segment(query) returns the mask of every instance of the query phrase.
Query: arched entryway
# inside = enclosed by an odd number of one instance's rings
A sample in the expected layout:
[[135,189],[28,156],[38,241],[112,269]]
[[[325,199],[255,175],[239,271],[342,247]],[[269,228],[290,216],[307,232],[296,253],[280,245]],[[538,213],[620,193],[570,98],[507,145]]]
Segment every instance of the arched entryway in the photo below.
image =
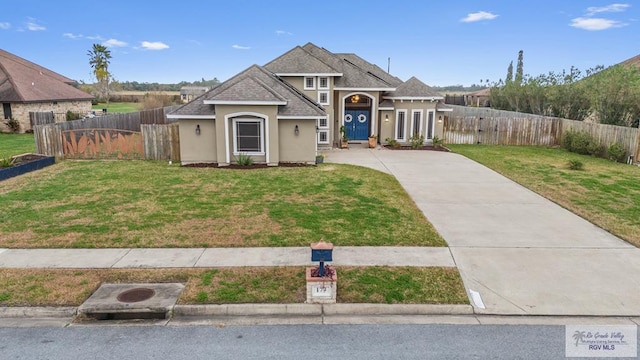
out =
[[344,103],[343,126],[345,127],[346,135],[349,140],[367,140],[372,131],[374,124],[372,116],[373,112],[373,103],[374,97],[363,93],[352,93],[347,95],[343,99]]

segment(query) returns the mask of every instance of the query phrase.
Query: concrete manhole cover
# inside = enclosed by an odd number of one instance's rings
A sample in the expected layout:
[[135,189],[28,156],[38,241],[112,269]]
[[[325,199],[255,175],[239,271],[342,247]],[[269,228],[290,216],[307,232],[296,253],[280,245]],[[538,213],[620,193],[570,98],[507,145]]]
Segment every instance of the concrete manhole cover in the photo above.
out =
[[181,283],[137,283],[135,284],[102,284],[78,309],[78,313],[88,317],[103,320],[153,319],[165,319],[169,317],[172,309],[185,286]]
[[155,290],[148,288],[135,288],[123,292],[117,295],[117,300],[121,302],[128,303],[133,303],[148,300],[156,294]]

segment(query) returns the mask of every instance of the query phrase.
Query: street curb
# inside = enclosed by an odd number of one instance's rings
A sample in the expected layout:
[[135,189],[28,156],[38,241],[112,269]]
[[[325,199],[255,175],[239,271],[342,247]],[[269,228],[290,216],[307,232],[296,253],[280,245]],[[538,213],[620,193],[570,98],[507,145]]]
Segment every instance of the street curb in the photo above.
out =
[[173,312],[174,317],[183,316],[273,316],[275,315],[280,316],[284,315],[289,316],[322,316],[322,306],[319,304],[222,304],[220,305],[174,305]]
[[77,314],[77,307],[0,307],[0,318],[55,318],[72,317]]
[[324,316],[339,315],[430,315],[473,315],[474,311],[472,305],[445,305],[423,304],[371,304],[365,303],[353,304],[338,303],[334,304],[324,304]]
[[473,307],[469,305],[442,305],[420,304],[376,304],[354,303],[352,304],[232,304],[210,305],[175,305],[173,311],[174,317],[200,316],[301,316],[366,315],[474,315]]

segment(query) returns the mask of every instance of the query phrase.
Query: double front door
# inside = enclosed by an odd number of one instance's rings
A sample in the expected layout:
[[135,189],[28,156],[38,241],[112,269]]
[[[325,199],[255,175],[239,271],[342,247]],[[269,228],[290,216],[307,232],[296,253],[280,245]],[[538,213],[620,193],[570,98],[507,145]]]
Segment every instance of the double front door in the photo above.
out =
[[349,140],[367,140],[369,134],[370,112],[369,110],[346,110],[344,121],[344,126],[346,131],[346,135]]

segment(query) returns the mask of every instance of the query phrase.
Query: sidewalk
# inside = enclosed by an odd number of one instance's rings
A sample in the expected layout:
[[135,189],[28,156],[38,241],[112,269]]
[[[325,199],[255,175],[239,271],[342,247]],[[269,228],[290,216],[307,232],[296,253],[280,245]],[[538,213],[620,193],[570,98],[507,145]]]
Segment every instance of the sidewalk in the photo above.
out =
[[[305,266],[318,265],[311,261],[311,252],[309,247],[284,247],[282,248],[201,248],[113,249],[0,249],[0,268],[184,268],[250,266]],[[395,266],[456,267],[448,248],[436,247],[343,247],[335,246],[332,265],[341,266]]]

